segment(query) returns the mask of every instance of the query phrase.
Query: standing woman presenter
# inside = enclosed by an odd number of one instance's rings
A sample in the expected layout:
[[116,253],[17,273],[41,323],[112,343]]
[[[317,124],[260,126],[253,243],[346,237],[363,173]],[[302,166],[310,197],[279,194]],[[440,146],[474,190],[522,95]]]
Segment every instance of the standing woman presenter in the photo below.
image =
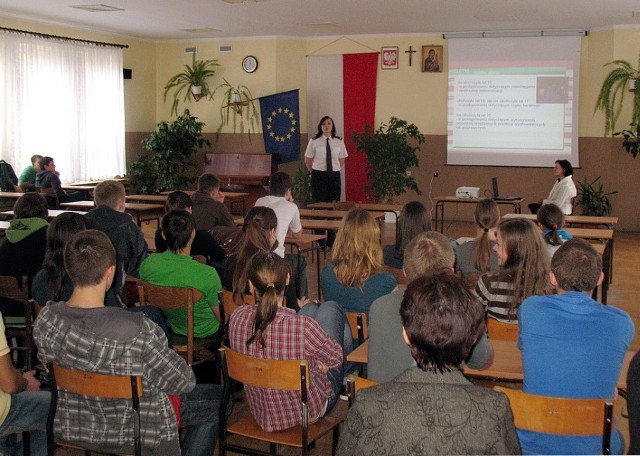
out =
[[305,153],[305,165],[311,172],[311,184],[312,198],[314,202],[324,202],[341,201],[341,180],[340,171],[344,168],[345,160],[348,155],[345,145],[342,139],[336,136],[336,129],[332,118],[324,115],[319,122],[316,135],[310,140]]

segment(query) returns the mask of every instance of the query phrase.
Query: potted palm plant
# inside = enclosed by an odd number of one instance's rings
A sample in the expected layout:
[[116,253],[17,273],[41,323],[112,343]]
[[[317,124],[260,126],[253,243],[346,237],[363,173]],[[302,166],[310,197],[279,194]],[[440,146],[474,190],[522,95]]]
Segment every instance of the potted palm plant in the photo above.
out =
[[169,92],[173,91],[173,100],[171,113],[177,115],[178,106],[181,95],[184,95],[183,102],[185,102],[192,97],[197,102],[203,97],[213,98],[213,92],[209,89],[208,78],[215,76],[215,69],[219,64],[216,59],[206,60],[196,60],[195,53],[193,53],[191,66],[187,64],[184,70],[170,78],[165,86],[164,95],[165,103]]
[[247,86],[243,85],[234,86],[223,78],[223,83],[217,86],[213,92],[214,94],[220,90],[222,93],[222,100],[220,110],[221,122],[216,132],[216,137],[219,137],[223,127],[231,124],[233,128],[234,133],[239,132],[242,136],[246,131],[250,142],[251,140],[251,133],[255,133],[258,122],[258,111],[254,102],[255,100]]
[[402,195],[408,188],[421,195],[420,191],[414,178],[407,174],[408,169],[419,165],[417,152],[425,141],[424,136],[415,124],[410,124],[406,121],[392,117],[387,125],[383,123],[375,132],[370,125],[365,126],[364,132],[352,134],[352,138],[358,150],[362,151],[367,157],[366,169],[370,181],[365,190],[376,202],[390,202],[394,196]]
[[[624,60],[614,60],[604,66],[614,66],[604,80],[598,96],[594,112],[601,111],[605,114],[605,135],[622,136],[623,140],[622,147],[635,158],[640,152],[640,90],[636,90],[636,82],[640,77],[640,56],[638,68],[634,68],[630,63]],[[620,115],[627,90],[633,91],[633,101],[631,121],[628,129],[616,132],[616,122]]]

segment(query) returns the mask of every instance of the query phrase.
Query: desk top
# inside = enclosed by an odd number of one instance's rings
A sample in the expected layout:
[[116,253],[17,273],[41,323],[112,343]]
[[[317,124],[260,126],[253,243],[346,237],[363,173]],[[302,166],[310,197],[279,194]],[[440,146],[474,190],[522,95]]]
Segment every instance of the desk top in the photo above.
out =
[[585,239],[610,240],[613,239],[614,231],[609,229],[602,229],[580,228],[564,228],[566,232],[570,234],[574,237]]
[[[340,228],[341,220],[322,220],[302,218],[301,223],[303,229],[332,230],[337,230]],[[234,223],[238,226],[243,226],[244,222],[244,217],[238,217],[234,219]]]
[[0,192],[0,199],[2,198],[6,198],[17,199],[24,195],[26,193],[18,192]]
[[[469,203],[475,203],[479,202],[482,198],[460,198],[453,196],[437,196],[432,199],[437,202],[435,203],[442,202]],[[496,204],[509,204],[514,205],[522,203],[524,200],[524,198],[516,198],[518,199],[506,200],[494,200]]]
[[168,200],[168,195],[160,194],[162,195],[144,195],[136,194],[134,195],[127,195],[125,200],[137,201],[156,202],[160,203],[160,202],[164,203]]
[[[392,212],[397,211],[401,211],[403,206],[402,204],[386,203],[358,203],[354,206],[368,211],[387,211]],[[307,207],[311,209],[317,209],[334,210],[336,203],[334,202],[318,202],[308,204]]]
[[[84,211],[59,210],[57,209],[50,209],[49,208],[47,217],[48,219],[52,219],[59,215],[63,213],[76,213],[82,215],[84,215],[88,213]],[[11,210],[12,211],[4,211],[0,213],[0,214],[13,217],[15,213]]]
[[95,189],[95,185],[82,185],[66,184],[62,184],[61,187],[63,190],[76,191],[86,191],[93,192]]
[[[572,223],[577,223],[589,225],[614,225],[618,223],[618,217],[612,216],[595,216],[573,215],[564,215],[565,223],[571,224]],[[524,214],[508,213],[501,216],[503,219],[524,218],[533,221],[537,221],[536,214]]]
[[[247,192],[233,192],[221,191],[219,192],[225,196],[225,198],[240,198],[249,195],[249,193]],[[196,192],[193,190],[183,190],[184,192],[190,196],[191,196]],[[162,194],[160,195],[168,195],[173,192],[171,191],[165,191],[160,193]]]
[[[144,203],[135,203],[125,202],[125,210],[139,212],[151,210],[156,210],[163,209],[164,205],[160,204]],[[61,203],[60,206],[67,208],[86,208],[90,209],[95,207],[95,203],[92,201],[76,201],[78,202]]]
[[303,246],[310,245],[314,242],[321,240],[326,239],[326,235],[322,234],[298,233],[296,237],[288,235],[285,240],[285,244],[294,244],[299,246]]
[[[301,218],[333,219],[342,219],[349,211],[334,210],[326,209],[301,209],[299,210]],[[369,214],[375,219],[385,218],[384,212],[368,211]]]
[[[463,368],[463,374],[468,377],[488,379],[493,379],[510,382],[522,382],[523,378],[523,374],[521,353],[515,342],[511,341],[495,340],[490,340],[492,346],[494,351],[494,358],[492,364],[487,368],[482,370],[472,369],[464,365]],[[347,356],[348,361],[360,363],[368,363],[368,340]],[[623,363],[618,382],[618,388],[626,388],[626,380],[630,362],[635,354],[633,351],[627,351]]]
[[4,232],[7,228],[8,229],[10,222],[8,221],[0,221],[0,231]]

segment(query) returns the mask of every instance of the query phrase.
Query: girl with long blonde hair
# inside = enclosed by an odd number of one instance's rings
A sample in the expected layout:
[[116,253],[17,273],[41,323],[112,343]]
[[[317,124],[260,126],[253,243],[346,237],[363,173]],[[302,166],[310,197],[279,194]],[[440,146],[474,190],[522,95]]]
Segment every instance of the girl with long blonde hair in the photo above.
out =
[[392,274],[383,272],[382,259],[382,249],[380,243],[380,229],[377,222],[365,210],[357,208],[349,211],[342,220],[332,251],[332,262],[323,269],[321,279],[321,287],[324,299],[337,301],[345,311],[363,311],[368,313],[369,308],[374,300],[393,291],[397,286],[396,280]]

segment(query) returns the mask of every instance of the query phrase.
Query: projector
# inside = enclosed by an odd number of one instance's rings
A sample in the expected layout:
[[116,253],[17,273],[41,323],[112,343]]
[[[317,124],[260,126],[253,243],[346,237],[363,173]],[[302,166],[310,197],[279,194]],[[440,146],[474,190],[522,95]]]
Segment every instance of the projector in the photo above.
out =
[[459,187],[456,191],[456,198],[462,198],[475,199],[479,198],[480,187]]

